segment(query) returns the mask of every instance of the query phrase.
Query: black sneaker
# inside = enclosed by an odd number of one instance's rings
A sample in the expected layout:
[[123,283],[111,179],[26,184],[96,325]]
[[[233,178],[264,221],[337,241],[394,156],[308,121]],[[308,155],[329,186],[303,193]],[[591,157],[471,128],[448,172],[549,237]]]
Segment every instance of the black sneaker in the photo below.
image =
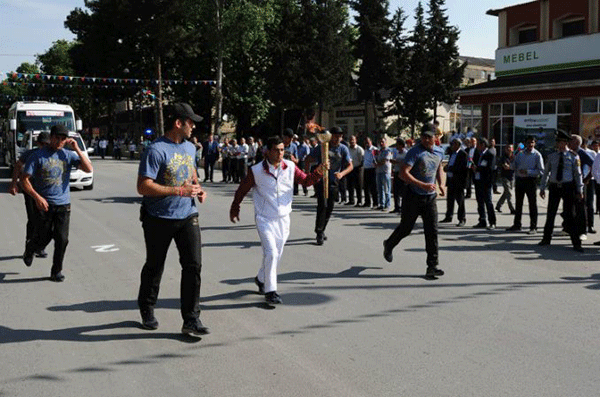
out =
[[35,252],[35,257],[40,258],[46,258],[48,255],[44,249]]
[[506,229],[506,231],[521,231],[521,226],[514,225]]
[[452,222],[452,218],[446,217],[445,218],[439,221],[439,223],[450,223]]
[[59,273],[53,274],[50,276],[50,280],[54,282],[63,282],[65,278],[65,277],[61,272],[57,272]]
[[23,255],[23,260],[26,266],[29,267],[32,265],[34,254],[33,252],[29,252],[26,250]]
[[140,309],[140,313],[142,318],[142,328],[146,329],[147,330],[155,330],[158,328],[159,324],[158,320],[155,318],[154,313],[154,309],[152,308],[148,308],[146,309]]
[[182,333],[188,335],[205,335],[210,333],[209,329],[203,325],[199,318],[192,320],[184,321],[182,328]]
[[277,293],[276,291],[272,291],[265,294],[265,299],[267,303],[276,304],[282,304],[283,302],[281,298]]
[[551,244],[551,241],[546,239],[542,239],[538,244],[538,246],[546,246]]
[[444,271],[436,267],[432,268],[428,268],[425,277],[425,279],[429,280],[433,280],[437,279],[438,276],[442,276],[444,275]]
[[384,250],[383,251],[383,255],[385,260],[390,263],[393,261],[393,256],[392,251],[387,249],[387,240],[384,240],[383,243]]
[[316,240],[316,244],[320,246],[321,245],[323,245],[325,238],[323,233],[317,233]]
[[258,277],[255,277],[254,281],[255,283],[258,287],[259,293],[263,295],[265,294],[264,283],[259,281]]

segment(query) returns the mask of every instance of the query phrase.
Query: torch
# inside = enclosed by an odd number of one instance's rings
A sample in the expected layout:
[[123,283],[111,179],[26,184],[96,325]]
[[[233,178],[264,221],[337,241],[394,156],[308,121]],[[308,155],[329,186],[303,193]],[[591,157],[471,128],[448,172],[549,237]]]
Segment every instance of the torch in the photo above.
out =
[[[324,130],[320,133],[315,134],[321,145],[321,155],[322,159],[321,160],[323,164],[327,164],[329,159],[329,142],[332,136],[328,130]],[[326,201],[329,197],[329,171],[330,170],[326,169],[323,175],[323,196]]]

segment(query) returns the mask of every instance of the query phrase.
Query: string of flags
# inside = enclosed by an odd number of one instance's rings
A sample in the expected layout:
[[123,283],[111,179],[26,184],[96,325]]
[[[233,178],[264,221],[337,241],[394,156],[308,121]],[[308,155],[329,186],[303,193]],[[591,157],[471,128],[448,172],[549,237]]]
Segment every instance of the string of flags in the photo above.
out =
[[[19,73],[15,72],[0,72],[0,80],[3,75],[8,78],[32,80],[39,82],[53,81],[68,82],[75,82],[86,85],[103,85],[108,86],[113,85],[127,86],[125,85],[133,86],[140,85],[144,86],[153,85],[158,85],[160,81],[149,79],[127,78],[99,77],[75,76]],[[168,85],[216,85],[216,80],[180,80],[164,79],[161,84]],[[60,83],[56,85],[65,86]],[[5,80],[3,83],[7,83]]]
[[[78,98],[71,96],[42,96],[20,95],[15,95],[1,94],[0,99],[17,100],[27,101],[38,100],[63,101],[68,100],[74,98]],[[152,99],[156,98],[155,94],[150,90],[142,90],[140,93]]]
[[[42,82],[38,83],[28,82],[13,82],[4,80],[0,83],[1,85],[14,87],[19,86],[45,87],[53,87],[80,88],[89,89],[98,88],[107,89],[118,88],[122,89],[129,88],[135,88],[140,86],[109,85],[82,85],[66,84],[48,83]],[[144,94],[145,92],[150,90],[143,90]]]

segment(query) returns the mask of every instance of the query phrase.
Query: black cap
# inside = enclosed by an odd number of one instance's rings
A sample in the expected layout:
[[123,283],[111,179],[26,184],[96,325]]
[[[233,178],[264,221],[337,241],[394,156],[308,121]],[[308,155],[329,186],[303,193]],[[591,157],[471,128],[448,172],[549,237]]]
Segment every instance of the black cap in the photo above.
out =
[[181,103],[173,103],[173,112],[176,117],[182,119],[190,119],[195,122],[199,122],[204,119],[200,116],[195,114],[192,108],[189,104],[180,102]]
[[69,130],[63,125],[61,124],[57,124],[53,126],[52,126],[50,131],[50,135],[62,135],[68,137]]
[[47,145],[50,141],[50,134],[46,131],[42,131],[37,137],[37,142],[42,143],[46,143]]
[[421,130],[421,135],[425,135],[430,137],[434,137],[435,135],[435,128],[432,123],[428,123],[424,125]]
[[343,133],[342,129],[340,127],[336,126],[335,126],[330,129],[330,133],[333,135],[342,135]]
[[290,128],[286,128],[283,133],[283,136],[291,138],[294,136],[294,133],[292,129]]
[[571,135],[566,132],[567,131],[561,130],[557,130],[556,135],[556,141],[570,141],[571,139]]

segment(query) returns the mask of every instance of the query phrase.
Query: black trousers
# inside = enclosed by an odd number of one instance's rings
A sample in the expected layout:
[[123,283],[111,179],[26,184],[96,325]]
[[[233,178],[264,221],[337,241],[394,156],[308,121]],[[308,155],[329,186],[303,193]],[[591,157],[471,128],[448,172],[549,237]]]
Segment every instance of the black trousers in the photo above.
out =
[[375,206],[379,205],[378,204],[377,190],[376,179],[376,168],[365,168],[363,174],[364,200],[364,204],[370,207],[371,203]]
[[454,212],[454,205],[456,201],[457,207],[457,216],[459,221],[466,221],[466,214],[464,197],[465,191],[465,184],[456,182],[449,178],[447,185],[447,207],[446,211],[445,218],[452,219]]
[[533,229],[537,228],[537,223],[538,213],[536,192],[537,188],[537,178],[529,177],[517,177],[515,181],[515,209],[514,226],[522,227],[522,213],[525,194],[527,197],[529,206],[530,222],[530,229]]
[[401,209],[401,198],[403,197],[406,186],[405,182],[399,177],[399,172],[393,172],[392,185],[393,195],[394,207],[394,211]]
[[230,179],[230,172],[229,168],[230,168],[231,159],[229,158],[223,158],[222,163],[222,168],[223,180],[224,182],[228,182]]
[[26,230],[26,244],[31,240],[32,240],[36,229],[36,225],[38,222],[38,211],[36,206],[35,201],[32,197],[25,193],[23,193],[25,204],[27,217]]
[[247,173],[247,159],[243,158],[244,159],[236,159],[237,167],[237,173],[236,178],[237,176],[236,182],[239,182],[244,179]]
[[355,194],[356,196],[356,203],[362,203],[362,175],[363,171],[362,166],[356,166],[347,176],[347,180],[348,198],[350,203],[355,203]]
[[182,269],[180,287],[181,313],[184,321],[193,320],[199,317],[200,311],[199,302],[201,279],[201,235],[197,214],[181,220],[172,220],[153,217],[142,213],[142,225],[146,248],[146,260],[141,273],[141,282],[138,297],[138,305],[140,309],[153,308],[156,304],[168,249],[173,239],[179,252],[179,261]]
[[54,275],[62,271],[64,258],[69,239],[69,229],[71,208],[70,204],[57,206],[51,204],[47,212],[40,211],[36,207],[36,212],[35,216],[37,220],[35,224],[35,231],[31,239],[26,245],[26,251],[30,253],[44,249],[54,239],[53,264],[51,270],[51,275]]
[[479,217],[479,224],[486,224],[486,211],[487,213],[487,220],[490,225],[496,225],[496,218],[494,210],[494,206],[492,200],[492,184],[475,180],[474,183],[476,198],[477,202],[477,206]]
[[204,181],[208,180],[213,181],[214,165],[215,165],[216,159],[213,155],[209,155],[205,158],[204,169]]
[[418,216],[422,216],[425,239],[427,256],[427,268],[435,268],[438,264],[438,235],[437,212],[436,195],[419,195],[415,193],[407,186],[402,203],[402,209],[401,222],[396,228],[387,240],[386,244],[388,249],[392,250],[404,238],[410,234],[413,229]]
[[584,192],[585,192],[586,214],[586,225],[588,229],[594,227],[594,198],[596,187],[596,181],[592,179],[588,183],[585,187]]
[[581,247],[581,242],[577,228],[573,227],[574,220],[576,185],[572,182],[559,185],[554,183],[549,184],[548,210],[544,230],[543,239],[551,242],[555,219],[561,198],[563,201],[563,208],[564,226],[565,230],[569,231],[572,243],[574,247]]
[[322,181],[314,185],[315,187],[317,198],[317,210],[315,226],[315,232],[318,234],[323,233],[325,230],[329,220],[334,207],[335,202],[338,200],[338,189],[337,185],[332,185],[330,180],[329,192],[329,196],[326,201],[323,194],[323,185]]

